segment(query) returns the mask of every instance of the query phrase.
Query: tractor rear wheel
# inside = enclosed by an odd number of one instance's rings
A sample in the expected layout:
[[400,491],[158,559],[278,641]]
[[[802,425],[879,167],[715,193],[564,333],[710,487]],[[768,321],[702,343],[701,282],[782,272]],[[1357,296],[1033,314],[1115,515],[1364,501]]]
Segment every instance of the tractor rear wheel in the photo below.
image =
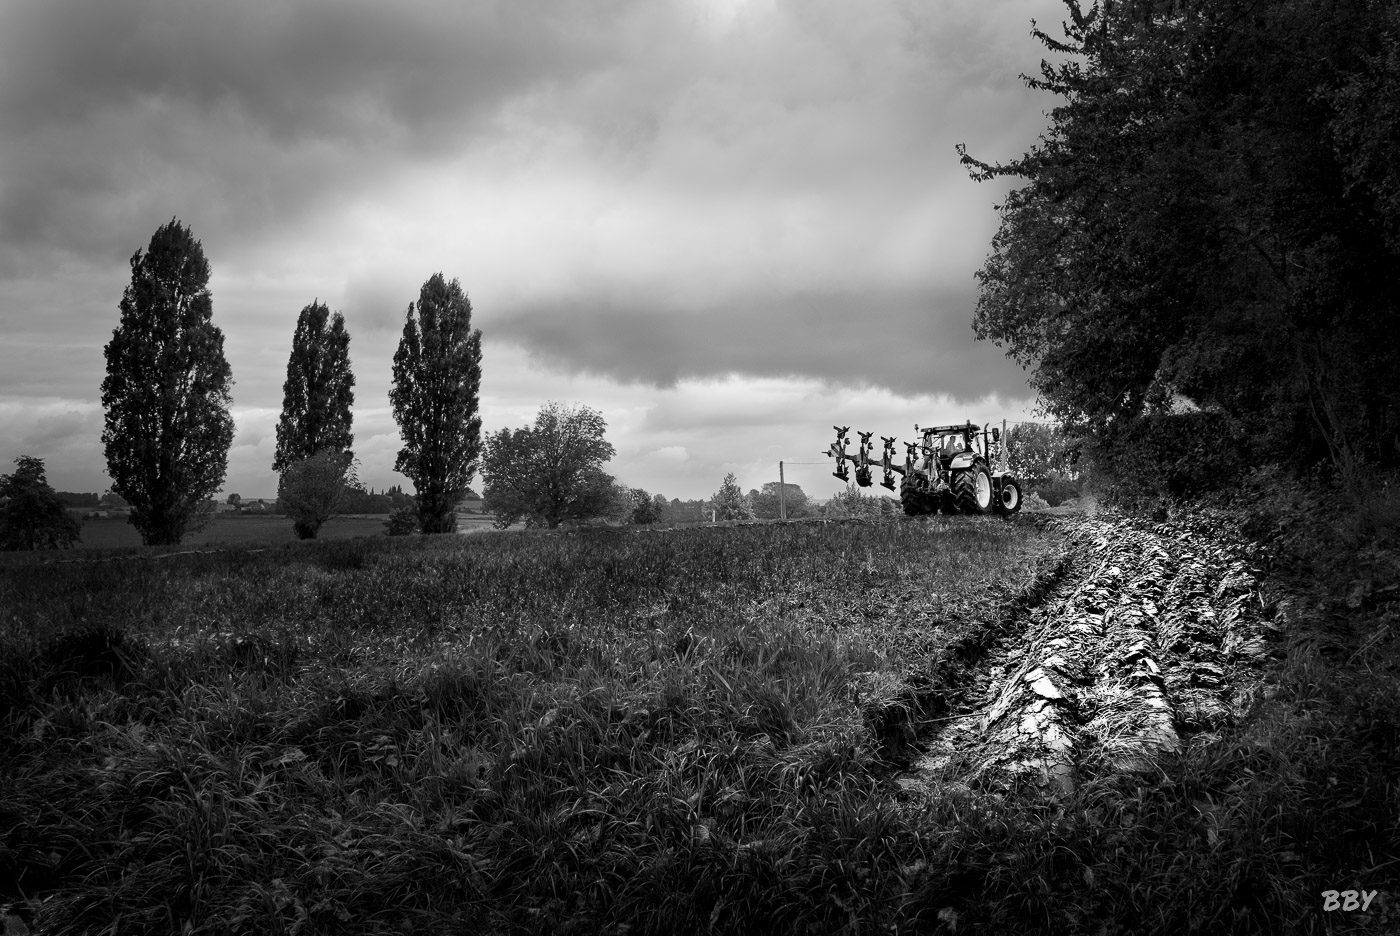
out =
[[951,480],[953,495],[958,507],[963,513],[975,515],[988,512],[992,505],[992,493],[990,476],[985,467],[975,463],[972,467],[955,473]]
[[1014,515],[1020,510],[1022,499],[1019,484],[1010,478],[1005,478],[1002,483],[997,511],[1002,515],[1009,516]]
[[901,480],[900,491],[900,501],[905,514],[911,516],[919,516],[931,512],[927,506],[927,495],[912,484],[908,478]]

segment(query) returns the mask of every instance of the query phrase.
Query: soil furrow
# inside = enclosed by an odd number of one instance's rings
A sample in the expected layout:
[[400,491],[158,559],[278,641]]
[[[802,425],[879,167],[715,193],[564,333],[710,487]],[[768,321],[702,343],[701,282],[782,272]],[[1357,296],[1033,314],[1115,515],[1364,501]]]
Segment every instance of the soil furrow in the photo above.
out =
[[995,633],[1002,638],[972,662],[962,684],[982,690],[963,692],[960,705],[918,739],[923,755],[893,780],[904,796],[915,799],[949,783],[1003,788],[1028,781],[1053,796],[1072,794],[1082,776],[1156,771],[1163,755],[1177,751],[1197,733],[1216,730],[1240,715],[1253,695],[1268,650],[1269,625],[1256,574],[1243,559],[1243,552],[1199,532],[1163,524],[1148,526],[1119,519],[1084,519],[1064,524],[1065,565],[1052,588],[1012,609]]

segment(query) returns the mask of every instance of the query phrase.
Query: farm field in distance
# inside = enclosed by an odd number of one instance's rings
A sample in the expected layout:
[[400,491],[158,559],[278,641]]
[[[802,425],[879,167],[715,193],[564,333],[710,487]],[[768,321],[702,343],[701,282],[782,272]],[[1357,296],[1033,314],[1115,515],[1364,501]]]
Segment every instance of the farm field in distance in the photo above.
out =
[[[204,530],[186,537],[184,547],[206,547],[218,543],[233,545],[239,544],[293,542],[297,541],[290,519],[282,515],[259,516],[215,517]],[[141,546],[140,533],[124,518],[84,519],[82,529],[82,548],[115,549]],[[384,534],[387,515],[362,514],[336,517],[327,522],[318,533],[318,539],[335,540]],[[491,517],[458,515],[459,532],[493,529]]]
[[[1104,513],[1094,517],[945,518],[801,522],[654,530],[506,531],[492,537],[363,537],[250,544],[212,553],[56,565],[56,554],[6,558],[0,580],[0,899],[40,932],[339,933],[1158,932],[1338,932],[1318,910],[1322,889],[1380,885],[1372,865],[1400,867],[1384,731],[1396,703],[1363,726],[1314,642],[1290,639],[1295,603],[1252,568],[1240,544],[1203,522],[1144,523]],[[1396,921],[1391,890],[1348,925],[1380,933]]]

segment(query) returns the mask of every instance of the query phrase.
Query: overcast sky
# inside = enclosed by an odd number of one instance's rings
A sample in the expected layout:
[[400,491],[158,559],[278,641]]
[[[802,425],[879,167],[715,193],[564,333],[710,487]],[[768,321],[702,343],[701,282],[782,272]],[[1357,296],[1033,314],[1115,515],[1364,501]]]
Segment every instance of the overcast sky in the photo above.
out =
[[[290,342],[299,309],[318,298],[346,317],[356,378],[355,447],[367,485],[410,484],[391,469],[400,441],[387,399],[391,362],[408,304],[433,272],[461,280],[483,335],[483,431],[527,425],[546,400],[589,405],[605,415],[618,479],[670,497],[704,498],[733,470],[745,491],[777,478],[777,461],[820,462],[834,422],[911,439],[913,423],[1029,418],[1034,406],[1023,370],[970,332],[976,282],[1007,186],[971,182],[953,149],[960,142],[984,160],[1017,157],[1038,138],[1053,100],[1024,87],[1017,74],[1037,70],[1043,49],[1028,32],[1063,18],[1059,0],[534,0],[395,2],[347,0],[8,0],[0,5],[0,474],[21,454],[42,457],[58,490],[106,490],[100,385],[131,257],[172,216],[191,227],[210,263],[214,315],[232,368],[235,435],[224,492],[274,496],[273,450]],[[791,465],[786,477],[816,496],[840,489],[829,467]]]

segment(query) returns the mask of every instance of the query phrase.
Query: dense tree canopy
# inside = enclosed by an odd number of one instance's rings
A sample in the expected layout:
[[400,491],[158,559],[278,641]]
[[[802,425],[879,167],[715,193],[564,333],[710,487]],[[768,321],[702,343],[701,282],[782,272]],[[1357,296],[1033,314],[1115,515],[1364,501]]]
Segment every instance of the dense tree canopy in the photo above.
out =
[[786,506],[786,517],[791,518],[806,517],[809,513],[807,496],[798,485],[790,483],[782,485],[783,502],[780,502],[780,482],[765,482],[761,489],[750,490],[749,501],[755,518],[774,519],[779,518],[782,506]]
[[394,468],[414,481],[421,532],[432,534],[456,530],[455,509],[469,491],[468,484],[477,470],[481,444],[481,421],[478,414],[481,373],[481,331],[471,327],[471,306],[457,279],[447,283],[439,272],[423,283],[417,305],[409,304],[401,340],[393,360],[393,385],[389,397],[404,441]]
[[301,539],[314,539],[326,521],[346,511],[350,488],[359,488],[352,455],[348,452],[326,450],[294,461],[283,470],[279,478],[278,503],[283,512],[294,520],[294,533]]
[[1063,60],[1027,82],[1062,98],[1040,143],[1019,160],[992,165],[963,154],[976,179],[1017,176],[1026,182],[1001,205],[1001,225],[982,271],[974,329],[1027,366],[1049,412],[1067,422],[1085,425],[1105,445],[1182,394],[1226,418],[1234,434],[1251,439],[1261,457],[1325,459],[1346,473],[1361,459],[1400,464],[1400,343],[1392,338],[1400,295],[1400,198],[1394,154],[1400,141],[1400,13],[1392,2],[1348,0],[1319,4],[1304,0],[1133,0],[1090,7],[1065,0],[1069,15],[1063,42],[1037,29],[1036,36]]
[[80,542],[81,524],[68,513],[57,493],[48,484],[43,460],[29,456],[22,456],[14,460],[18,467],[12,474],[0,476],[0,550],[68,548]]
[[602,469],[616,451],[605,439],[606,423],[601,414],[585,406],[571,408],[552,401],[540,410],[532,427],[501,430],[488,438],[482,467],[484,510],[495,516],[495,525],[502,528],[523,519],[528,526],[557,527],[562,521],[577,521],[608,515],[617,508],[615,480]]
[[1032,484],[1075,474],[1077,458],[1076,442],[1060,426],[1034,423],[1022,423],[1013,426],[1008,434],[1007,445],[1009,468],[1014,477]]
[[678,498],[672,498],[667,505],[667,518],[670,523],[697,523],[709,520],[711,516],[711,505],[707,500],[692,499],[683,501]]
[[201,246],[187,228],[174,219],[155,232],[144,255],[139,249],[130,261],[131,281],[120,302],[121,320],[105,350],[108,372],[101,389],[106,416],[102,439],[113,490],[132,504],[131,520],[147,545],[178,543],[200,518],[206,504],[223,483],[234,426],[229,412],[231,372],[223,353],[223,333],[212,323],[212,301],[208,286],[210,270]]
[[355,382],[348,354],[349,338],[341,313],[332,314],[326,305],[316,301],[301,310],[294,333],[284,386],[284,402],[276,433],[276,449],[272,470],[280,473],[293,463],[323,451],[349,453],[353,444],[352,423],[353,389]]
[[734,473],[726,473],[719,490],[710,498],[716,521],[753,519],[754,515],[747,498],[738,482]]
[[646,525],[664,522],[668,508],[668,503],[662,495],[652,495],[644,489],[632,487],[629,491],[629,509],[626,521],[633,524]]

